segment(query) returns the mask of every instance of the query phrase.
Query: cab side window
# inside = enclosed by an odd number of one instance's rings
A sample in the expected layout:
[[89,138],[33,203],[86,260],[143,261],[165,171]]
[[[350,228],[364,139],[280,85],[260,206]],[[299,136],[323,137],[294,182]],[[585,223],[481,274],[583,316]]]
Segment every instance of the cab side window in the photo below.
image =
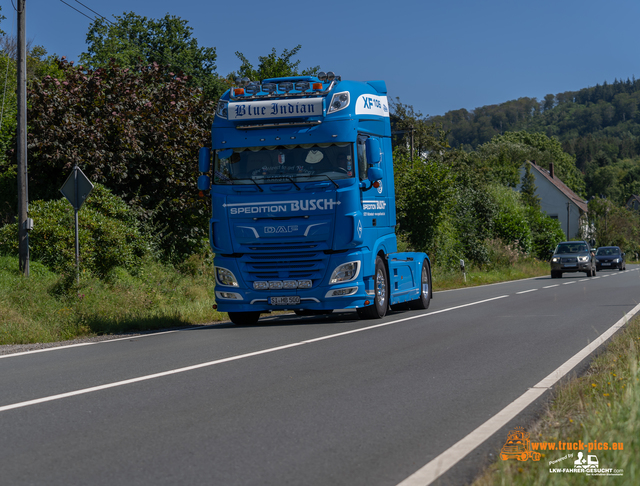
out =
[[370,137],[363,135],[359,135],[357,141],[357,159],[359,179],[362,181],[367,179],[367,171],[368,167],[366,155],[365,142]]

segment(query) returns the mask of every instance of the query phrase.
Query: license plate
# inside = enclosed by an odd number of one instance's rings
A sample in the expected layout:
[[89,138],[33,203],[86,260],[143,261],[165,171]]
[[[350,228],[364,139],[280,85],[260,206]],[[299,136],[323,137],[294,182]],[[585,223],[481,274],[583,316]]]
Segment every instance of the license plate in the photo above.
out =
[[601,263],[602,266],[609,266],[612,264],[610,263]]
[[270,304],[273,305],[289,305],[300,304],[300,297],[298,296],[285,296],[281,297],[270,297]]
[[575,267],[578,265],[576,264],[565,264],[564,266],[568,268],[569,267]]

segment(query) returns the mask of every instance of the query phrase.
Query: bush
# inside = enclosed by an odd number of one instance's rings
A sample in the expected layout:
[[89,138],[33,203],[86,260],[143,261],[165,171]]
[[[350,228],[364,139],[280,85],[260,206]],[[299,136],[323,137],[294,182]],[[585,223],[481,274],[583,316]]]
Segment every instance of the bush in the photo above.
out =
[[537,258],[543,260],[548,260],[550,255],[548,250],[553,250],[559,242],[564,241],[565,235],[558,220],[550,217],[538,210],[531,207],[527,209],[527,217],[532,233],[532,246],[531,253]]
[[498,205],[498,211],[494,221],[494,233],[495,237],[499,238],[508,245],[516,243],[521,251],[527,253],[531,252],[532,240],[531,230],[526,216],[527,212],[525,207],[521,202],[519,194],[510,188],[505,186],[494,185],[489,187],[489,193]]
[[[151,246],[149,239],[142,236],[138,228],[135,216],[125,203],[101,185],[97,185],[79,212],[79,238],[81,265],[81,271],[87,271],[101,277],[105,276],[115,267],[133,268],[142,256],[150,252]],[[35,201],[30,204],[29,212],[34,221],[34,229],[29,233],[30,258],[41,262],[56,272],[72,272],[75,265],[75,245],[74,212],[70,204],[64,199],[48,201]],[[17,222],[0,228],[0,254],[11,255],[18,255]]]

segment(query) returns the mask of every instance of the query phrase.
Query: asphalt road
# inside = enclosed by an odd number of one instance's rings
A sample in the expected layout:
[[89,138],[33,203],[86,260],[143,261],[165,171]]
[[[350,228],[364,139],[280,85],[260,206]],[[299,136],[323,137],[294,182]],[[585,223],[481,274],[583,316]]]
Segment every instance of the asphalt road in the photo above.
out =
[[[380,321],[361,321],[348,312],[317,318],[288,315],[264,318],[253,328],[226,324],[16,355],[0,356],[0,484],[5,485],[289,485],[397,485],[477,428],[597,338],[640,302],[640,267],[629,265],[627,272],[599,272],[597,278],[566,274],[561,279],[537,278],[435,294],[428,311],[393,312]],[[510,427],[527,425],[541,405],[539,400],[465,457],[436,482],[440,484],[461,484],[471,479],[503,444]]]

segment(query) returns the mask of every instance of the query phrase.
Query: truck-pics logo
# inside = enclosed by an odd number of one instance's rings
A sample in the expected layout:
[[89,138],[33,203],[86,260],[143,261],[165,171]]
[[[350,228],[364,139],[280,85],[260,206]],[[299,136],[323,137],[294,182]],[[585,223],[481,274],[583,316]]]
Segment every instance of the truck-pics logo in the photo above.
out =
[[500,455],[503,460],[514,458],[520,461],[526,461],[531,458],[534,461],[539,461],[541,457],[540,453],[531,450],[530,434],[520,427],[518,427],[508,433],[507,441],[503,447],[502,447]]
[[335,201],[332,199],[310,199],[308,200],[297,200],[254,203],[223,204],[223,207],[228,207],[230,214],[234,215],[241,214],[253,214],[251,215],[287,212],[325,210],[333,210],[336,205],[341,205],[340,201]]

